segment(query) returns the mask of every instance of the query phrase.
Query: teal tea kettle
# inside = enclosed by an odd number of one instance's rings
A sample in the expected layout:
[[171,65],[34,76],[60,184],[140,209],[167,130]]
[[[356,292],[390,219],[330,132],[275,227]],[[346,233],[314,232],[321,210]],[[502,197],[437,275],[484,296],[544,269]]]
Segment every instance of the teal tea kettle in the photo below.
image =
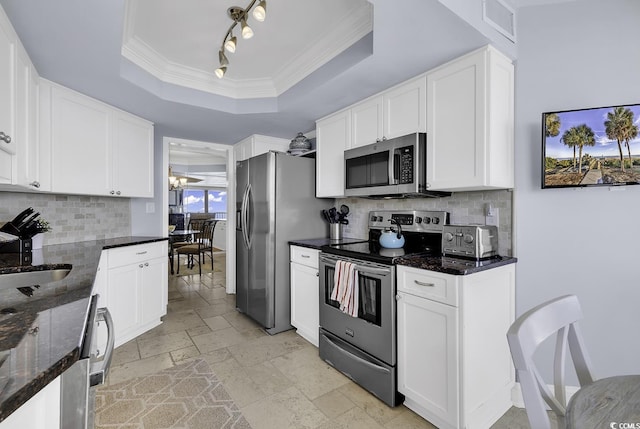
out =
[[383,231],[381,233],[379,240],[380,245],[384,248],[395,249],[402,248],[405,243],[405,239],[402,233],[401,227],[399,223],[394,219],[390,219],[389,221],[397,226],[397,232],[392,229]]

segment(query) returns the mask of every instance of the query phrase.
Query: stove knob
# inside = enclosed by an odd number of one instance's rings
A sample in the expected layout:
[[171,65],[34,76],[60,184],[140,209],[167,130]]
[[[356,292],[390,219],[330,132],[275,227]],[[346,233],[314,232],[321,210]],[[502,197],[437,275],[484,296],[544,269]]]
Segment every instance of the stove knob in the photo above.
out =
[[425,224],[430,224],[431,222],[431,218],[427,217],[426,217],[423,219]]
[[453,241],[454,235],[448,232],[444,234],[445,240],[451,242],[449,241]]
[[377,219],[377,217],[375,216],[371,216],[371,222],[375,222]]
[[440,219],[437,217],[433,217],[432,219],[432,223],[434,224],[438,224],[440,223]]
[[383,216],[378,216],[377,219],[380,223],[381,222],[383,221]]
[[472,235],[468,234],[464,234],[463,239],[465,243],[472,243],[474,241],[474,237]]
[[422,223],[422,218],[420,217],[416,217],[415,219],[415,223],[418,224]]

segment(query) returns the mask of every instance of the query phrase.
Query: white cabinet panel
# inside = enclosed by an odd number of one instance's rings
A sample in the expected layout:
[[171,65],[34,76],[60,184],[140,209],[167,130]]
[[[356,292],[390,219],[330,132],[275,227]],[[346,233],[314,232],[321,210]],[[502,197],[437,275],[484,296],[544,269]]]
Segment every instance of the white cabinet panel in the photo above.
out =
[[111,153],[110,144],[112,140],[111,132],[110,109],[106,106],[87,97],[69,90],[54,86],[52,90],[51,125],[51,159],[52,191],[76,194],[89,194],[108,195],[111,188]]
[[459,417],[458,383],[459,379],[458,320],[458,309],[454,307],[400,292],[397,304],[398,323],[402,328],[398,330],[398,390],[411,399],[420,403],[436,416],[457,428]]
[[316,154],[316,197],[342,197],[344,194],[344,150],[351,148],[351,113],[348,109],[316,122],[317,149]]
[[285,139],[261,135],[252,135],[234,144],[234,155],[236,161],[241,161],[273,150],[274,151],[286,152],[289,147],[290,141]]
[[112,146],[113,157],[112,190],[122,196],[153,197],[153,176],[154,172],[153,165],[153,131],[148,122],[117,111],[114,115],[114,138]]
[[60,423],[61,377],[59,376],[48,384],[19,408],[0,423],[0,429],[36,429],[40,428],[53,429],[60,429]]
[[383,99],[381,95],[356,105],[351,108],[351,117],[352,131],[351,148],[355,148],[374,143],[383,138]]
[[318,264],[319,250],[296,246],[291,246],[290,284],[291,290],[291,325],[297,328],[297,333],[317,347],[319,340],[319,279]]
[[426,131],[426,77],[422,75],[387,91],[383,95],[383,108],[384,116],[383,137],[388,139],[413,133]]
[[488,46],[446,64],[427,74],[427,181],[430,190],[461,191],[506,188],[513,188],[514,167],[513,130],[513,65],[508,59],[494,49]]
[[16,150],[16,142],[14,137],[15,129],[16,108],[15,103],[15,71],[16,37],[13,27],[1,8],[0,9],[0,94],[3,94],[0,98],[0,134],[0,150],[10,154],[15,154]]

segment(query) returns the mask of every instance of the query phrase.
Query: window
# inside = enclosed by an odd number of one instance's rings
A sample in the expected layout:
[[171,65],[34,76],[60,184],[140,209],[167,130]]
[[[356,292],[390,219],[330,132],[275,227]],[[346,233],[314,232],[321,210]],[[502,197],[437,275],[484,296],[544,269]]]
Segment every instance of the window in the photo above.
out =
[[207,190],[201,189],[185,189],[183,195],[183,203],[185,211],[191,213],[212,213],[216,219],[226,219],[227,203],[227,194],[226,190],[215,190],[211,189]]

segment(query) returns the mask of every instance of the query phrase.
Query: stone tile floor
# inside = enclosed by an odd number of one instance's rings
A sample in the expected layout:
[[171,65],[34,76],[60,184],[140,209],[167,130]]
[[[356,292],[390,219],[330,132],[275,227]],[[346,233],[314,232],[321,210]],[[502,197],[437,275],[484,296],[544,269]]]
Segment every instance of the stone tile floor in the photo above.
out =
[[[433,428],[433,426],[404,406],[390,408],[321,360],[315,347],[299,336],[293,330],[273,336],[268,335],[255,323],[235,310],[235,295],[227,295],[225,291],[224,254],[217,254],[214,272],[183,276],[169,275],[169,295],[168,312],[161,325],[116,349],[107,383],[114,384],[136,376],[146,375],[187,361],[197,357],[207,361],[254,429],[316,428],[321,429],[349,428],[354,429],[406,428],[410,429]],[[512,408],[494,425],[494,429],[516,429],[529,427],[523,409]]]

